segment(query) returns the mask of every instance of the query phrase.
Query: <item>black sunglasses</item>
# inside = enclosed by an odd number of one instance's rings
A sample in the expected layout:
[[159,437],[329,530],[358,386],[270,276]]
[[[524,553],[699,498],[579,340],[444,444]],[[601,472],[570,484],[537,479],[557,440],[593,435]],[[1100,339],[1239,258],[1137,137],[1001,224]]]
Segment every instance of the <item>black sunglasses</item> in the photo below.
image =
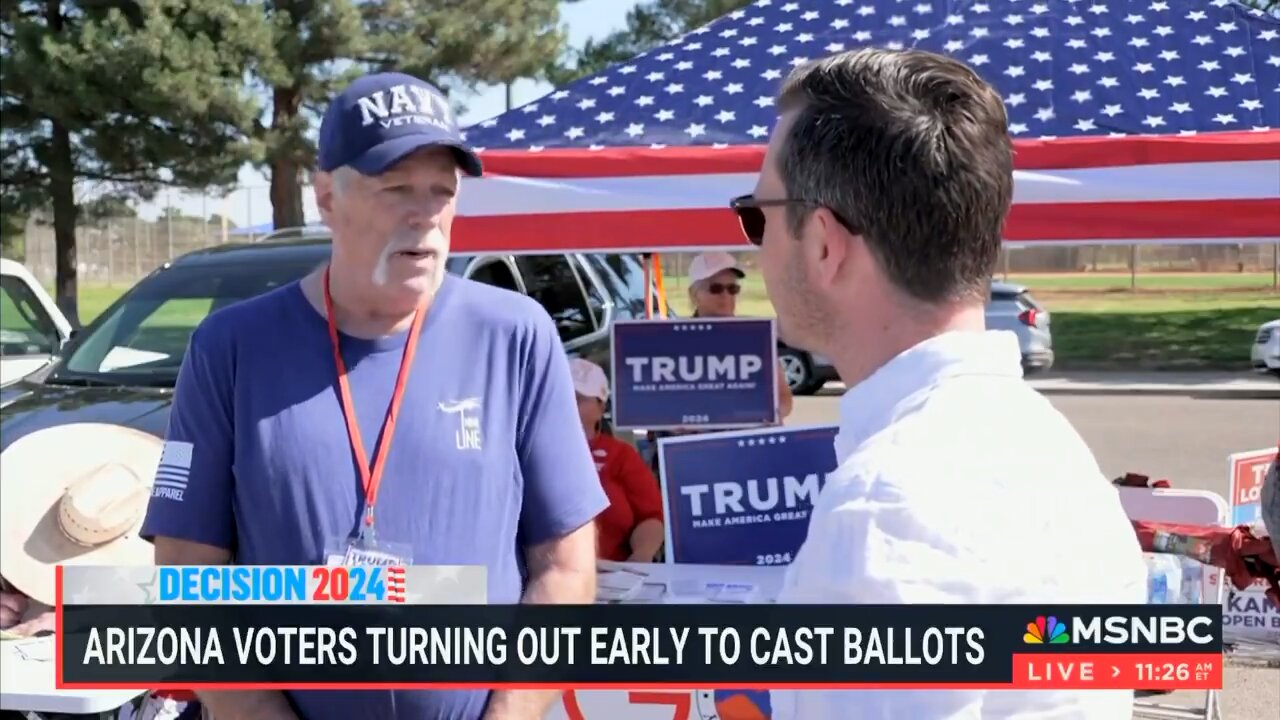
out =
[[826,207],[840,224],[854,234],[859,234],[845,219],[825,205],[816,201],[789,198],[771,199],[758,199],[749,194],[731,199],[730,206],[737,214],[744,234],[749,242],[757,246],[762,245],[766,226],[766,219],[762,208],[796,205],[802,205],[812,207]]
[[741,286],[735,283],[726,284],[716,283],[712,283],[707,286],[708,293],[718,295],[723,293],[727,293],[730,295],[735,295],[739,294],[741,290]]

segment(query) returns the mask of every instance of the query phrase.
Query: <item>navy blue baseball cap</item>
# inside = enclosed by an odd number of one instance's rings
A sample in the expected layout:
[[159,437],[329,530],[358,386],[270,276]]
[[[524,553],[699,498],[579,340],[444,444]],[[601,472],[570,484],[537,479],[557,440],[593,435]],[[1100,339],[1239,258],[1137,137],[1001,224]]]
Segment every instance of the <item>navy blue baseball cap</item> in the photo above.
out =
[[357,79],[331,102],[322,120],[319,136],[317,165],[319,170],[327,173],[347,164],[365,175],[379,175],[410,154],[422,147],[437,146],[452,148],[464,172],[473,177],[482,176],[482,164],[477,154],[465,143],[454,116],[443,94],[431,84],[404,73],[385,72],[366,75]]

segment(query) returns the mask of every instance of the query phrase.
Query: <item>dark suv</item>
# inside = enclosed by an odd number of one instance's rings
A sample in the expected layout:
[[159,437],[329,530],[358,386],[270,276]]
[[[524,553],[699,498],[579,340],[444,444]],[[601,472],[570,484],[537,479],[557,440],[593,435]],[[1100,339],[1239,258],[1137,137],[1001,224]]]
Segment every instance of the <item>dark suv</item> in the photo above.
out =
[[[638,255],[550,254],[546,255],[450,255],[446,269],[458,275],[525,294],[539,302],[555,321],[566,350],[570,354],[584,357],[606,368],[610,365],[609,328],[614,319],[644,318],[644,265]],[[319,224],[300,228],[287,228],[268,234],[256,242],[261,244],[329,242],[328,230]],[[327,257],[327,247],[316,259],[317,265]]]
[[541,304],[555,322],[566,351],[590,360],[607,369],[610,363],[610,326],[615,319],[645,318],[644,265],[636,255],[563,254],[530,256],[494,255],[450,257],[448,269],[459,275],[526,294]]
[[[172,392],[190,337],[196,326],[212,311],[294,281],[326,261],[329,255],[329,238],[311,233],[294,240],[217,246],[183,255],[145,277],[66,343],[50,366],[0,390],[0,446],[6,447],[20,436],[51,426],[86,421],[120,424],[164,436]],[[644,271],[641,259],[634,255],[559,254],[531,256],[489,255],[451,255],[446,266],[451,273],[522,292],[537,300],[555,321],[566,351],[609,367],[610,324],[616,319],[644,317]]]

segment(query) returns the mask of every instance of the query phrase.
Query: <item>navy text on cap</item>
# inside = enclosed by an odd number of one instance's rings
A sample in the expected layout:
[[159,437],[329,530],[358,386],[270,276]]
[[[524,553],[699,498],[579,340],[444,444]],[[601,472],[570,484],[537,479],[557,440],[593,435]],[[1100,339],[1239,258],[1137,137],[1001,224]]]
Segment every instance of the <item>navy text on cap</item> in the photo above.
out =
[[321,122],[318,152],[318,169],[328,173],[346,164],[366,175],[379,175],[413,152],[424,147],[437,146],[452,148],[464,172],[475,177],[482,175],[482,165],[478,156],[465,142],[446,99],[438,89],[422,80],[403,73],[375,73],[358,78],[330,104]]

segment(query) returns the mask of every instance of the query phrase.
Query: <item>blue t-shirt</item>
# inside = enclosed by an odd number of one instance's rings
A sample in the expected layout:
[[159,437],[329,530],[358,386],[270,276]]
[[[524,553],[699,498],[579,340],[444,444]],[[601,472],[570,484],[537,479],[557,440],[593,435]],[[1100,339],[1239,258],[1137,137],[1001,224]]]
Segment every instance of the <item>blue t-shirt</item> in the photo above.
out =
[[[375,507],[378,538],[412,546],[414,563],[487,566],[489,603],[519,603],[524,585],[523,549],[567,533],[591,521],[607,504],[578,417],[568,362],[551,319],[542,307],[523,295],[449,275],[441,287],[424,322]],[[361,520],[365,495],[344,421],[326,321],[294,283],[211,314],[194,332],[177,382],[165,452],[143,529],[144,537],[166,536],[229,549],[236,564],[323,564],[327,541],[352,534]],[[287,693],[304,720],[480,718],[489,692],[477,691],[312,691]],[[343,335],[341,345],[363,442],[370,457],[375,452],[408,332],[371,341]],[[190,463],[189,475],[170,466]]]

